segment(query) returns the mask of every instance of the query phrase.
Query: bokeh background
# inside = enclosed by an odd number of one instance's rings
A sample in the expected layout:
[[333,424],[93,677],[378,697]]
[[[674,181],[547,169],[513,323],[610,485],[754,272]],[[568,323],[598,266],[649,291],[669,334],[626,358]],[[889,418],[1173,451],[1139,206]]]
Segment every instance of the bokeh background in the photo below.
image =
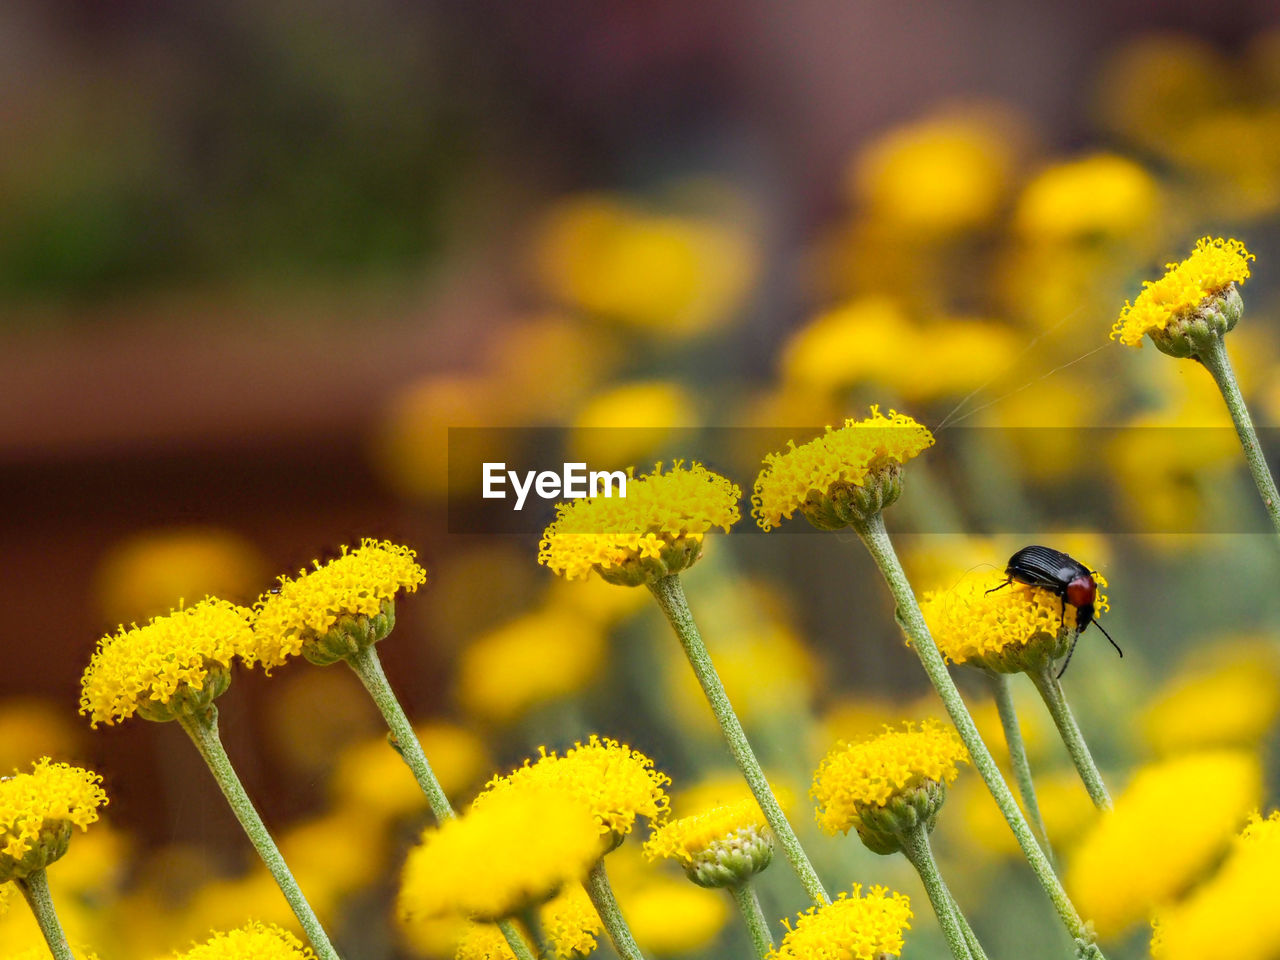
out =
[[[492,434],[496,457],[516,462],[560,452],[615,465],[697,455],[747,488],[765,451],[882,402],[942,430],[889,519],[919,591],[940,587],[1028,542],[1052,542],[1107,573],[1122,661],[1087,634],[1066,681],[1084,729],[1117,788],[1147,765],[1209,748],[1235,750],[1259,771],[1230,826],[1278,795],[1272,728],[1280,700],[1278,560],[1219,397],[1194,365],[1107,341],[1122,303],[1203,234],[1239,236],[1257,256],[1244,320],[1228,342],[1259,424],[1280,421],[1276,266],[1280,248],[1280,13],[1273,4],[997,3],[844,4],[825,2],[351,4],[57,0],[0,7],[0,490],[0,608],[8,613],[0,669],[0,770],[52,753],[102,771],[113,804],[52,877],[74,936],[112,957],[151,957],[251,915],[288,922],[283,902],[255,869],[229,812],[178,730],[140,722],[93,733],[76,713],[79,676],[99,635],[209,593],[249,603],[275,578],[369,535],[414,544],[431,576],[381,649],[456,798],[545,745],[562,747],[593,731],[619,737],[654,757],[681,793],[726,772],[728,759],[666,628],[638,591],[558,583],[535,563],[537,533],[499,534],[448,509],[448,428],[543,427]],[[806,795],[813,765],[836,740],[937,711],[871,564],[850,536],[746,535],[749,519],[688,576],[690,595],[729,687],[829,883],[888,882],[919,901],[907,956],[943,957],[942,942],[907,866],[815,832]],[[323,917],[361,959],[449,955],[439,931],[399,930],[388,908],[403,853],[426,813],[350,675],[301,666],[237,679],[222,711],[231,753]],[[1059,943],[1051,915],[972,774],[959,782],[937,832],[944,868],[994,957]],[[653,956],[722,957],[747,950],[725,901],[623,850],[614,869],[628,915]],[[1025,721],[1054,838],[1068,864],[1093,815],[1037,702],[1023,700]],[[1113,959],[1146,956],[1147,902],[1105,930]],[[783,866],[765,883],[766,910],[778,918],[803,906]],[[1178,897],[1209,873],[1226,836],[1174,886],[1148,899]],[[30,920],[14,910],[0,924],[0,945],[27,943]],[[1081,879],[1086,900],[1144,878]],[[998,746],[981,682],[965,686]]]

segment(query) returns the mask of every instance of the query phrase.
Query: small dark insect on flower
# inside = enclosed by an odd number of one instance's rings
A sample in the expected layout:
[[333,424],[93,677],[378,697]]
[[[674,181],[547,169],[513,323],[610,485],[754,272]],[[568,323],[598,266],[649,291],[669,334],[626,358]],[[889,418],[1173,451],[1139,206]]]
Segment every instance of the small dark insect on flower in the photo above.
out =
[[1011,556],[1005,570],[1006,580],[988,593],[1017,582],[1048,590],[1062,599],[1062,616],[1068,603],[1076,609],[1076,630],[1058,677],[1064,674],[1070,662],[1080,633],[1092,623],[1098,627],[1122,658],[1124,654],[1109,633],[1094,619],[1097,588],[1094,578],[1095,573],[1065,553],[1046,546],[1030,545],[1019,550]]

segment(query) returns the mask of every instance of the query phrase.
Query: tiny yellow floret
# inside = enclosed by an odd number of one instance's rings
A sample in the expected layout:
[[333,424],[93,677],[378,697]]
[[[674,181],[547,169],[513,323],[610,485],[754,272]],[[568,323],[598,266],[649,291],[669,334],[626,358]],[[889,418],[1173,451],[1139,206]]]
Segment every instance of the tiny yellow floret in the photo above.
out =
[[690,866],[698,856],[743,830],[763,830],[768,826],[765,818],[754,798],[745,798],[734,803],[722,805],[699,813],[669,821],[655,831],[645,843],[644,852],[648,859],[655,860],[663,858],[672,859],[684,866]]
[[1255,259],[1239,240],[1206,237],[1199,240],[1191,254],[1182,262],[1166,264],[1166,273],[1160,280],[1144,281],[1143,289],[1135,301],[1127,302],[1113,328],[1111,338],[1129,346],[1140,347],[1144,335],[1165,330],[1174,321],[1186,317],[1207,299],[1221,294],[1232,284],[1242,284],[1250,275],[1249,262]]
[[872,886],[863,897],[861,885],[853,884],[852,895],[843,891],[835,901],[800,914],[793,926],[785,920],[788,930],[781,943],[769,956],[769,960],[881,960],[885,957],[899,957],[904,945],[903,932],[909,928],[912,915],[909,898],[880,886]]
[[255,605],[254,633],[257,641],[253,659],[270,669],[301,653],[306,642],[325,635],[346,618],[378,618],[401,591],[412,593],[426,581],[426,572],[416,561],[416,552],[406,546],[365,537],[358,548],[341,547],[341,556],[327,563],[313,562],[314,569],[300,571],[296,578],[282,576],[275,591],[262,596]]
[[258,923],[253,923],[228,932],[215,933],[210,939],[184,952],[173,952],[173,960],[315,960],[315,954],[291,933],[277,926]]
[[928,429],[910,417],[891,410],[887,416],[880,413],[878,406],[872,406],[870,416],[863,420],[847,419],[843,427],[827,429],[823,435],[800,445],[790,442],[786,451],[767,455],[752,492],[753,514],[761,528],[767,531],[815,500],[829,496],[836,485],[862,486],[872,474],[902,465],[935,443]]
[[249,622],[250,610],[211,596],[196,604],[155,618],[142,627],[134,625],[102,638],[82,678],[80,713],[89,716],[94,727],[101,723],[111,725],[141,711],[157,718],[176,697],[211,698],[224,691],[234,657],[248,657],[255,644]]
[[0,779],[0,884],[24,877],[34,870],[42,869],[65,853],[73,827],[84,829],[99,819],[98,810],[109,801],[100,785],[101,777],[87,770],[62,763],[55,763],[46,757],[35,763],[31,771]]
[[901,730],[887,727],[883,733],[859,742],[839,744],[823,759],[816,773],[811,795],[815,802],[817,819],[823,830],[831,834],[856,828],[867,811],[883,807],[896,797],[928,782],[946,784],[956,780],[959,764],[968,762],[968,753],[957,733],[933,720],[926,720],[919,724],[907,722]]
[[726,532],[740,519],[741,489],[726,478],[706,469],[702,464],[677,461],[665,473],[660,462],[651,473],[628,480],[625,496],[599,496],[556,504],[556,519],[545,529],[537,560],[568,579],[584,579],[594,571],[610,582],[637,585],[685,568],[699,558],[705,534],[716,527]]

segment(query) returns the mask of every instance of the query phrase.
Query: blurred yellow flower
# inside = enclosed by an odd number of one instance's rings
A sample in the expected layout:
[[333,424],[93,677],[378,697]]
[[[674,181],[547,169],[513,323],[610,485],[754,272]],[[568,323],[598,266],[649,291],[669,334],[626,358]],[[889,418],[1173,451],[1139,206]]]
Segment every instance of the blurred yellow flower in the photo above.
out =
[[605,658],[607,639],[600,625],[568,609],[545,608],[521,616],[471,641],[459,654],[456,686],[458,701],[471,716],[497,723],[510,723],[535,706],[568,696],[586,687],[598,673]]
[[908,416],[892,411],[885,417],[874,404],[869,417],[860,421],[848,418],[842,428],[828,428],[824,434],[800,445],[790,442],[787,451],[767,455],[752,493],[753,513],[762,529],[768,531],[796,512],[811,507],[821,508],[821,501],[843,497],[848,487],[860,487],[873,475],[885,470],[892,471],[933,444],[932,434],[923,426]]
[[[1050,840],[1056,845],[1070,847],[1073,840],[1081,836],[1100,815],[1085,791],[1081,791],[1079,776],[1074,769],[1036,772],[1035,787],[1038,805]],[[956,832],[966,843],[997,856],[1014,859],[1021,858],[1022,852],[1001,811],[981,781],[975,778],[957,785],[948,803],[963,824],[963,833]]]
[[68,719],[69,713],[52,701],[30,696],[16,696],[0,699],[0,772],[23,766],[34,756],[54,756],[75,757],[79,756],[80,729]]
[[250,541],[231,531],[213,527],[194,527],[153,530],[134,535],[114,544],[101,561],[95,575],[95,593],[107,624],[138,622],[167,613],[177,599],[213,595],[244,603],[254,599],[269,574],[266,559]]
[[680,430],[698,426],[695,398],[684,388],[674,381],[652,380],[617,384],[586,400],[574,419],[569,440],[571,455],[595,468],[615,469],[652,458],[678,438]]
[[688,466],[677,460],[665,474],[660,463],[652,473],[629,479],[625,496],[599,496],[556,504],[557,517],[545,530],[540,545],[539,562],[569,579],[587,578],[593,570],[612,584],[638,585],[684,569],[700,557],[704,535],[715,527],[727,531],[740,517],[738,502],[742,493],[734,483],[695,462]]
[[1159,189],[1153,177],[1136,162],[1114,154],[1099,153],[1049,166],[1028,183],[1018,201],[1013,218],[1014,229],[1026,239],[1052,243],[1132,236],[1151,228],[1159,203]]
[[[278,842],[282,855],[317,914],[323,917],[336,915],[340,906],[353,895],[376,885],[391,851],[381,823],[369,816],[367,811],[347,808],[331,811],[293,823],[279,833]],[[335,869],[335,864],[341,864],[341,869]]]
[[671,859],[680,864],[690,879],[704,887],[728,887],[740,885],[769,865],[773,852],[773,837],[765,818],[754,798],[704,810],[695,814],[666,822],[654,831],[644,845],[644,853],[650,860]]
[[460,936],[457,937],[453,955],[456,960],[517,960],[501,930],[495,924],[470,922],[466,924]]
[[958,764],[968,763],[968,753],[955,730],[929,718],[919,724],[905,723],[900,731],[889,727],[870,739],[837,745],[826,755],[816,772],[811,795],[815,802],[818,823],[826,833],[847,832],[858,825],[867,810],[885,806],[890,800],[929,781],[940,784],[951,783],[958,775]]
[[580,885],[570,885],[540,909],[540,918],[543,931],[557,960],[570,960],[577,957],[585,957],[595,949],[598,935],[603,931],[603,924],[584,888]]
[[[560,422],[567,418],[589,393],[598,388],[624,357],[622,346],[608,331],[593,327],[580,318],[557,314],[547,314],[499,325],[490,333],[483,364],[496,395],[492,404],[509,406],[513,425]],[[466,416],[450,421],[447,426],[492,426],[497,410],[489,411],[489,423]],[[547,370],[556,370],[555,376],[549,378]]]
[[313,571],[301,570],[295,579],[283,575],[274,591],[263,595],[256,603],[253,630],[256,644],[249,662],[258,661],[269,669],[285,662],[289,657],[304,653],[312,642],[323,644],[329,632],[342,629],[344,621],[383,616],[399,592],[414,592],[426,579],[426,573],[416,561],[416,552],[407,546],[365,538],[357,548],[341,547],[341,556],[326,563],[315,561]]
[[234,657],[248,658],[254,651],[254,635],[249,623],[250,610],[213,597],[153,619],[143,627],[133,626],[102,638],[83,675],[79,712],[90,717],[91,725],[112,724],[138,713],[148,719],[171,719],[174,709],[182,710],[209,702],[226,690]]
[[585,803],[562,792],[528,785],[494,794],[462,816],[426,830],[420,845],[411,850],[404,869],[398,901],[400,914],[407,921],[455,913],[487,921],[503,919],[550,900],[564,885],[582,881],[604,851],[598,820]]
[[[752,792],[738,770],[725,768],[704,773],[694,785],[685,787],[672,796],[671,809],[681,816],[688,816],[714,807],[732,806],[755,799]],[[795,790],[785,782],[785,777],[768,773],[767,778],[780,806],[788,812],[795,803]]]
[[1259,759],[1249,752],[1223,750],[1184,755],[1141,768],[1115,802],[1114,810],[1104,813],[1069,858],[1064,880],[1081,913],[1092,920],[1100,937],[1113,939],[1147,918],[1152,910],[1174,899],[1209,871],[1261,797],[1262,777]]
[[786,921],[788,931],[777,948],[769,956],[769,960],[881,960],[885,957],[899,957],[904,944],[903,932],[909,928],[913,915],[908,897],[881,886],[871,886],[864,897],[861,884],[853,884],[852,895],[843,891],[835,901],[799,914],[794,925]]
[[664,877],[653,877],[641,883],[625,883],[616,877],[617,894],[622,911],[642,952],[649,954],[666,955],[688,953],[707,948],[713,943],[729,919],[730,911],[728,900],[722,893],[693,885],[682,879],[675,880]]
[[623,744],[593,734],[586,743],[578,742],[562,756],[541,747],[539,759],[532,763],[528,761],[505,776],[494,777],[474,802],[477,810],[507,796],[533,790],[564,797],[587,806],[599,822],[601,833],[608,833],[618,840],[630,833],[638,815],[653,820],[664,817],[669,802],[664,789],[670,778],[656,770],[651,759]]
[[653,212],[625,198],[588,194],[563,201],[549,213],[536,241],[534,266],[547,289],[563,303],[630,328],[673,337],[696,335],[731,320],[754,282],[758,256],[754,243],[742,230],[707,219]]
[[1156,960],[1197,960],[1207,957],[1229,957],[1233,960],[1269,960],[1280,955],[1280,913],[1275,908],[1275,892],[1280,886],[1280,813],[1274,812],[1265,820],[1254,814],[1235,844],[1231,853],[1215,875],[1180,902],[1159,912],[1150,951]]
[[315,954],[292,934],[278,927],[254,923],[225,933],[217,933],[206,942],[183,952],[174,952],[173,960],[315,960]]
[[1255,641],[1217,642],[1184,665],[1153,698],[1139,716],[1143,740],[1158,754],[1170,754],[1216,747],[1249,747],[1258,744],[1273,726],[1280,711],[1280,657],[1270,640],[1260,639]]
[[[597,937],[604,927],[584,888],[578,884],[569,884],[563,891],[541,906],[538,911],[540,925],[555,960],[573,960],[590,954],[597,946]],[[515,956],[502,932],[494,924],[451,920],[419,920],[405,929],[415,950],[429,956],[443,956],[452,950],[455,960],[515,960]]]
[[1248,261],[1255,259],[1239,240],[1204,237],[1198,241],[1191,254],[1182,262],[1166,264],[1166,274],[1158,281],[1144,281],[1143,289],[1135,301],[1127,302],[1113,328],[1111,337],[1128,346],[1141,347],[1144,335],[1164,330],[1175,321],[1185,318],[1208,298],[1220,294],[1233,284],[1242,284],[1250,275]]
[[1215,220],[1246,220],[1274,214],[1280,204],[1280,185],[1276,182],[1280,169],[1280,110],[1274,105],[1249,105],[1219,109],[1187,120],[1169,140],[1165,152],[1178,167],[1189,188],[1188,198]]
[[107,796],[100,786],[101,777],[87,770],[62,763],[54,763],[47,757],[35,762],[31,771],[0,779],[0,884],[25,877],[31,872],[42,869],[65,854],[74,827],[85,829],[99,819],[98,808],[107,804]]

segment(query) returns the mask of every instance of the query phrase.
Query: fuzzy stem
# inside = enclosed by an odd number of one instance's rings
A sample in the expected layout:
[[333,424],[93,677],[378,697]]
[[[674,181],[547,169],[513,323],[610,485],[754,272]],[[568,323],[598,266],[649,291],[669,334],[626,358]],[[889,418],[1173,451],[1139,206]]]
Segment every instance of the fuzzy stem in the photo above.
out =
[[616,953],[621,960],[645,960],[621,912],[607,875],[603,857],[591,869],[584,884],[586,890],[602,922]]
[[1226,350],[1224,338],[1219,335],[1211,337],[1197,357],[1214,378],[1226,403],[1241,443],[1246,460],[1264,505],[1277,532],[1280,533],[1280,494],[1268,466]]
[[774,834],[813,902],[818,905],[830,903],[829,896],[776,798],[746,736],[745,732],[729,700],[689,608],[682,584],[677,575],[668,575],[648,585],[679,639],[722,731],[731,752]]
[[[395,748],[411,771],[424,795],[438,823],[457,817],[456,813],[428,760],[410,721],[405,713],[386,676],[374,646],[370,645],[347,659],[347,663],[359,678],[380,711],[395,740]],[[496,923],[518,960],[533,960],[534,955],[515,923],[509,918]]]
[[54,906],[47,882],[47,874],[43,868],[30,872],[25,878],[16,879],[14,883],[23,894],[35,917],[51,953],[56,960],[76,960],[68,944]]
[[989,675],[1015,778],[1024,808],[1034,829],[1038,833],[1041,845],[1048,859],[1053,863],[1053,855],[1047,831],[1038,802],[1029,761],[1012,698],[1008,674],[990,672]]
[[759,960],[766,960],[774,948],[774,942],[754,887],[749,881],[727,888],[741,911]]
[[989,750],[985,745],[930,633],[906,575],[901,566],[879,513],[854,527],[876,562],[895,600],[899,625],[908,638],[968,750],[972,761],[1009,825],[1024,855],[1067,930],[1077,941],[1092,942],[1092,935],[1072,903],[1021,812]]
[[975,960],[989,960],[970,925],[965,917],[953,895],[952,900],[956,915],[966,940],[967,945],[972,955]]
[[549,947],[545,934],[538,908],[534,905],[520,912],[519,917],[525,928],[533,945],[536,956],[545,960],[554,956],[553,952]]
[[1089,794],[1096,807],[1102,810],[1111,810],[1112,801],[1081,731],[1068,704],[1060,683],[1053,671],[1053,667],[1050,663],[1041,669],[1028,672],[1047,707]]
[[949,947],[954,960],[978,960],[971,951],[959,918],[959,910],[937,867],[930,848],[927,831],[923,824],[917,823],[912,829],[900,836],[903,852],[920,876]]
[[274,841],[239,779],[223,746],[218,730],[216,706],[211,706],[198,715],[178,713],[177,720],[189,736],[209,768],[246,834],[277,883],[316,953],[324,960],[338,960],[338,956],[321,924],[303,894]]

